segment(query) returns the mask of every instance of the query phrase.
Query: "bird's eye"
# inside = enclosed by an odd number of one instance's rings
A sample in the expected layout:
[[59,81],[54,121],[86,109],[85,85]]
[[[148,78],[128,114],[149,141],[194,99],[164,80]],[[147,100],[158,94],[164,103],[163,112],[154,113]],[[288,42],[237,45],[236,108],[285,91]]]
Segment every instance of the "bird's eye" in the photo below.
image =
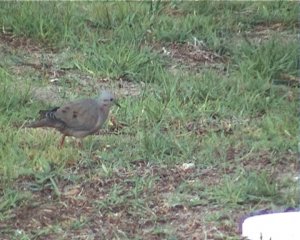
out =
[[110,101],[113,101],[113,98],[111,98]]

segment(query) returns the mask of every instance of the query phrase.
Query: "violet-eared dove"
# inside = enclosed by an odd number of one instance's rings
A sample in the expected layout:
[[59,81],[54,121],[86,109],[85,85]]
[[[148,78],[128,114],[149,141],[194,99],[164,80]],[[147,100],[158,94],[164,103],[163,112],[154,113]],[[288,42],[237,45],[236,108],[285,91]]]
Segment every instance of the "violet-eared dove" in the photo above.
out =
[[60,147],[62,147],[66,136],[73,136],[80,139],[80,144],[83,138],[89,135],[96,133],[102,126],[106,120],[108,116],[110,108],[114,104],[119,105],[116,100],[114,95],[110,92],[106,90],[102,90],[100,96],[96,99],[83,99],[71,102],[68,103],[60,107],[56,107],[50,110],[40,110],[40,119],[29,124],[24,127],[34,128],[45,127],[54,128],[63,134],[62,138],[60,142]]

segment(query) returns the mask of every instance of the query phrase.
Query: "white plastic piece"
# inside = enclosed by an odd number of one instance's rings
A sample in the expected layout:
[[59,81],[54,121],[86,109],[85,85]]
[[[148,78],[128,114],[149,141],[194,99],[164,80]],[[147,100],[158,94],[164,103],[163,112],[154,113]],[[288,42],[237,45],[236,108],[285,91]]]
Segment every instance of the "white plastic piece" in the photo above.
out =
[[250,217],[246,219],[243,223],[242,228],[242,236],[250,240],[300,240],[300,212],[286,212],[284,213],[277,213],[261,215]]

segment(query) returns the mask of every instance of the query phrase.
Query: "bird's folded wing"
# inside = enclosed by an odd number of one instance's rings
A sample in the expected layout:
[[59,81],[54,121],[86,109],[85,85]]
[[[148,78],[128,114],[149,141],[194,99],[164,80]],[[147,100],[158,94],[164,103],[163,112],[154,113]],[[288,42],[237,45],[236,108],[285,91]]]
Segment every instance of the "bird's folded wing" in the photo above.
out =
[[95,100],[91,99],[87,99],[85,100],[81,100],[67,104],[59,108],[55,113],[55,117],[59,120],[63,121],[65,124],[67,128],[71,128],[75,130],[87,130],[87,131],[91,130],[96,126],[99,115],[99,111],[97,102]]

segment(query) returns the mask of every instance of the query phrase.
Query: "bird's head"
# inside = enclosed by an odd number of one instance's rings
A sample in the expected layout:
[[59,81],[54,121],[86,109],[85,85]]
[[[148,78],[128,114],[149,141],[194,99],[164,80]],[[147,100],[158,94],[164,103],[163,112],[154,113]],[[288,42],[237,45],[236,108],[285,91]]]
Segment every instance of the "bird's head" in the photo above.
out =
[[100,94],[99,101],[99,103],[103,106],[107,107],[111,107],[114,103],[115,104],[120,107],[119,103],[118,103],[114,94],[107,90],[102,90]]

